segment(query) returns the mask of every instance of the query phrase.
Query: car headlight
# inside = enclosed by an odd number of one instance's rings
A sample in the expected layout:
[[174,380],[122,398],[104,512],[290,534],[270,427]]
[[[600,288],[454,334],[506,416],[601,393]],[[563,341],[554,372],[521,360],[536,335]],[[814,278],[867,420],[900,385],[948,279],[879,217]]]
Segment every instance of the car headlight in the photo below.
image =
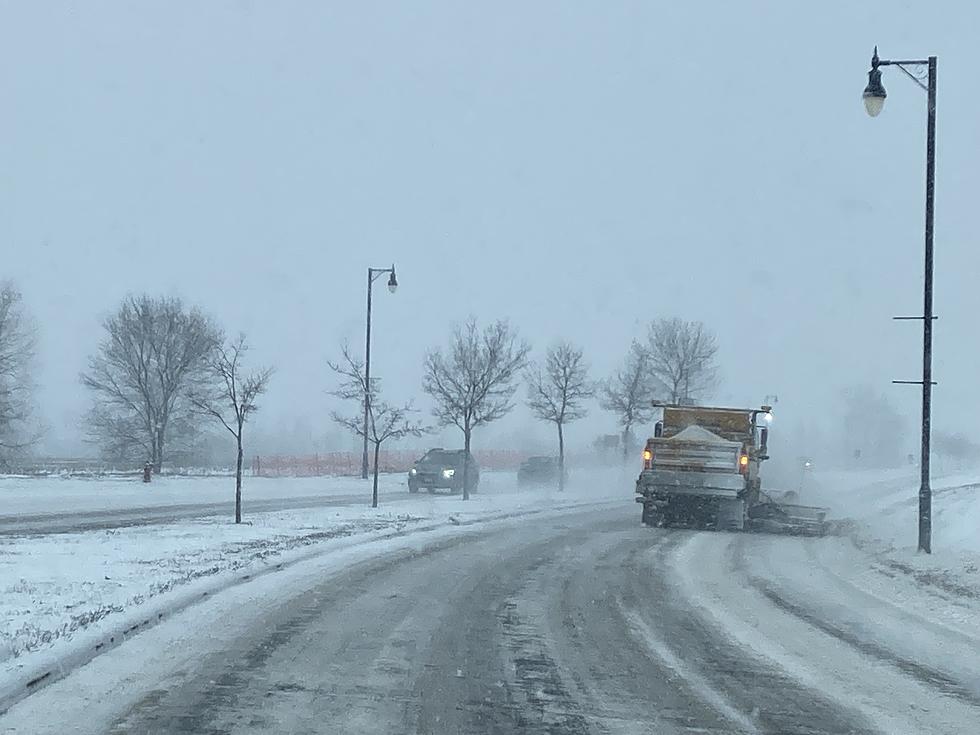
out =
[[417,469],[413,467],[409,470],[409,474],[410,476],[414,476],[417,475]]
[[455,474],[455,469],[443,469],[442,474],[443,478],[448,479],[452,478]]

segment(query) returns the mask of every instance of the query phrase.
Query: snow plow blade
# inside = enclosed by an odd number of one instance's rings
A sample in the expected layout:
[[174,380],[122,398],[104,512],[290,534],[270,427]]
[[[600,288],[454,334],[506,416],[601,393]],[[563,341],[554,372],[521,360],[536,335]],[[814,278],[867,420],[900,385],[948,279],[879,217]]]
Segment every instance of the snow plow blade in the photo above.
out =
[[753,507],[748,512],[749,526],[752,530],[775,533],[783,533],[814,536],[822,536],[827,532],[828,524],[826,517],[829,512],[828,508],[774,502],[770,501]]

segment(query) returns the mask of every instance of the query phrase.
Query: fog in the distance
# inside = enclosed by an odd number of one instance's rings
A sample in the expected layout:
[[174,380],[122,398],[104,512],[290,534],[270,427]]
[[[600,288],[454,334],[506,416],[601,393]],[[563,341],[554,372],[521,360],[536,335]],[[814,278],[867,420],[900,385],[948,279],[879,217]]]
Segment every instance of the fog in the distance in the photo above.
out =
[[[0,276],[15,280],[40,327],[38,404],[49,430],[42,449],[55,455],[83,452],[78,422],[91,400],[77,379],[102,336],[100,321],[129,293],[173,294],[210,312],[229,332],[247,331],[257,362],[278,368],[255,425],[256,440],[308,435],[300,453],[331,442],[352,446],[329,422],[331,376],[326,366],[344,339],[363,349],[366,267],[396,265],[401,286],[394,296],[376,284],[372,365],[391,399],[429,405],[420,389],[424,350],[446,342],[453,321],[507,317],[534,346],[536,358],[559,336],[582,345],[596,378],[610,374],[651,319],[674,316],[703,321],[718,335],[721,380],[711,402],[741,406],[778,394],[777,426],[800,437],[839,430],[844,390],[864,384],[886,395],[909,423],[909,452],[914,450],[919,391],[889,382],[920,377],[919,323],[893,323],[892,315],[920,313],[926,97],[898,72],[887,75],[888,101],[880,118],[869,120],[859,99],[875,42],[886,57],[940,57],[936,234],[935,427],[950,433],[974,429],[973,387],[980,363],[973,333],[980,295],[973,283],[980,264],[972,215],[980,168],[973,49],[980,12],[971,2],[862,8],[850,4],[563,4],[356,3],[60,4],[33,1],[0,8]],[[483,441],[508,448],[551,437],[552,427],[534,422],[522,404],[510,417],[483,432]],[[597,408],[567,432],[573,447],[615,430],[612,418]]]

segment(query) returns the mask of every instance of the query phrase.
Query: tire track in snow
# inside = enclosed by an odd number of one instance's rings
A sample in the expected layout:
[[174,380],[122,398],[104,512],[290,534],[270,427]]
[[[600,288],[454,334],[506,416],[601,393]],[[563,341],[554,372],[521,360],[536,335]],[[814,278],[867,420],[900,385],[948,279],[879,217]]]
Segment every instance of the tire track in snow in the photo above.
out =
[[[777,607],[819,630],[849,645],[863,653],[895,667],[904,673],[929,686],[974,705],[980,705],[980,692],[966,686],[954,676],[940,669],[896,652],[886,645],[864,638],[847,623],[837,622],[817,614],[812,607],[795,602],[775,584],[761,577],[749,569],[745,554],[745,544],[736,544],[733,556],[733,568],[746,576],[751,586]],[[850,594],[865,597],[895,610],[903,617],[913,622],[909,629],[914,629],[915,616],[880,598],[872,596],[843,579],[823,564],[809,547],[807,553],[839,587],[846,588]],[[976,641],[956,631],[946,629],[946,633],[963,645],[976,645]],[[921,620],[922,624],[931,628],[938,627],[931,621]]]
[[731,703],[703,677],[683,661],[642,619],[636,612],[626,607],[621,599],[617,599],[617,606],[627,622],[636,639],[665,666],[682,678],[692,690],[697,692],[700,698],[723,717],[737,727],[739,732],[755,735],[760,732],[755,723],[750,717],[744,714]]
[[[716,559],[714,553],[694,555],[691,550],[712,543],[726,549],[735,535],[719,531],[666,531],[670,541],[649,554],[645,564],[640,560],[630,565],[633,575],[630,588],[636,591],[636,601],[632,601],[632,592],[624,599],[684,665],[754,725],[754,731],[776,735],[815,735],[819,733],[870,733],[879,731],[846,701],[829,695],[811,680],[798,677],[769,657],[759,656],[757,645],[745,645],[745,638],[730,628],[737,621],[730,616],[705,615],[707,598],[716,598],[722,609],[739,606],[737,601],[719,597],[713,588],[714,576],[720,572],[726,584],[736,582],[728,568],[730,557],[726,551]],[[656,606],[639,604],[655,600],[660,603]],[[752,633],[758,635],[760,631],[756,620]],[[690,582],[695,582],[700,590],[693,592]],[[702,588],[707,584],[712,589],[708,593]]]
[[[671,562],[678,585],[678,592],[691,603],[698,616],[742,648],[746,656],[765,662],[817,695],[835,703],[841,713],[852,712],[852,730],[884,732],[888,735],[934,733],[953,735],[976,731],[978,708],[971,702],[949,694],[910,675],[888,662],[866,654],[775,604],[753,585],[747,575],[734,567],[733,543],[749,545],[746,553],[772,554],[763,544],[764,538],[748,536],[721,538],[713,534],[700,534],[678,549]],[[850,732],[846,727],[831,732]],[[858,723],[867,722],[863,730]]]
[[884,646],[860,638],[843,627],[812,614],[802,607],[790,601],[771,586],[755,578],[750,578],[750,584],[778,608],[794,616],[817,629],[857,649],[862,653],[894,666],[904,673],[927,685],[937,689],[942,693],[956,697],[974,705],[980,705],[980,696],[964,687],[955,679],[941,671],[899,655]]

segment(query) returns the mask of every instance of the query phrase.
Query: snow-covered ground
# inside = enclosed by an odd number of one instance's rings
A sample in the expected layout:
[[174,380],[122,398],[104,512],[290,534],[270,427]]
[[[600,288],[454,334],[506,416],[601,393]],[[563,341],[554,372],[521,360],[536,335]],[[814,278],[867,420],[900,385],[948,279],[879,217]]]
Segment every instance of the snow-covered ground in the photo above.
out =
[[[865,525],[880,539],[894,542],[899,546],[914,542],[916,537],[919,478],[917,469],[827,473],[814,475],[813,492],[818,501],[833,505],[836,516],[855,519]],[[935,545],[940,548],[980,552],[980,535],[976,533],[980,516],[980,467],[974,470],[933,476],[931,483],[933,494],[933,530]]]
[[[799,645],[795,652],[780,647],[773,655],[787,657],[783,665],[808,676],[807,658],[822,644],[826,660],[836,656],[825,643],[828,637],[835,641],[837,667],[869,667],[865,700],[876,699],[871,682],[883,693],[894,692],[895,714],[903,700],[908,716],[903,728],[913,733],[931,730],[928,712],[942,711],[951,731],[959,731],[955,725],[973,714],[960,711],[962,701],[980,702],[980,557],[980,469],[933,476],[932,554],[917,552],[919,476],[916,467],[903,470],[823,473],[812,476],[808,492],[800,501],[828,505],[839,522],[839,535],[818,539],[773,538],[735,561],[740,573],[748,577],[746,600],[737,601],[742,617],[764,614],[766,627],[785,625],[787,631],[805,622],[796,634]],[[823,682],[851,700],[860,692]],[[903,683],[891,680],[895,667],[905,673]],[[726,615],[722,615],[726,627],[738,628]],[[919,729],[909,725],[926,713]],[[937,704],[936,689],[944,696]],[[921,683],[910,686],[908,677]]]
[[901,470],[823,473],[814,474],[801,502],[815,502],[830,507],[835,518],[842,520],[842,533],[867,556],[872,567],[887,575],[899,575],[913,579],[919,585],[928,585],[940,592],[980,596],[980,468],[972,471],[960,470],[953,474],[933,476],[932,483],[933,534],[931,555],[917,553],[918,503],[919,478],[915,467]]
[[905,575],[886,575],[845,538],[806,539],[797,537],[695,534],[677,546],[671,558],[670,575],[677,595],[690,602],[697,616],[763,666],[821,695],[842,709],[855,709],[888,735],[976,732],[977,704],[980,700],[980,607],[976,598],[944,594]]
[[898,470],[819,472],[807,477],[799,502],[830,507],[836,531],[820,539],[761,534],[691,534],[669,550],[671,587],[713,631],[734,642],[769,671],[775,671],[831,700],[838,707],[855,709],[885,733],[976,732],[976,709],[980,696],[980,468],[933,477],[933,554],[916,551],[919,476],[915,467]]
[[[234,493],[234,478],[225,476],[178,477],[174,476],[156,477],[151,483],[145,484],[135,477],[84,478],[54,478],[0,477],[0,516],[72,512],[81,513],[124,510],[130,508],[225,502],[232,500]],[[279,478],[245,477],[244,502],[284,498],[332,496],[366,491],[366,482],[346,477]],[[384,476],[382,492],[400,490],[401,475]]]
[[[70,649],[72,640],[88,631],[110,629],[113,624],[193,588],[206,593],[311,553],[339,539],[360,535],[365,539],[391,536],[440,525],[471,523],[483,519],[610,500],[631,501],[631,487],[624,477],[584,472],[577,475],[564,494],[548,488],[518,489],[514,473],[484,473],[479,491],[465,504],[458,495],[408,495],[403,474],[382,477],[379,509],[370,509],[370,484],[352,478],[247,479],[245,498],[297,497],[303,495],[364,493],[364,505],[255,513],[245,513],[245,524],[235,525],[230,518],[204,518],[176,523],[65,534],[0,537],[0,681],[29,668],[39,653],[49,658]],[[169,478],[154,483],[149,491],[140,483],[118,481],[52,480],[0,480],[6,514],[14,507],[23,513],[64,512],[79,504],[89,511],[147,506],[148,495],[157,504],[207,503],[227,498],[234,485],[228,478]]]

